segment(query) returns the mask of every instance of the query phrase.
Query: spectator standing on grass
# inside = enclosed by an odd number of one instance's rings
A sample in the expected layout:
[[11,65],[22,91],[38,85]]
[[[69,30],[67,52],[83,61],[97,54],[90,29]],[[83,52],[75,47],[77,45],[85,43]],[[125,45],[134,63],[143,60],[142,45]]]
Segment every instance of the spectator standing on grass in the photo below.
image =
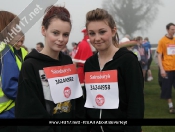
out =
[[147,70],[146,71],[145,77],[145,81],[149,81],[153,80],[152,73],[150,68],[152,60],[152,56],[151,45],[149,41],[148,37],[146,37],[144,38],[143,47],[145,48],[147,56],[148,56]]
[[173,84],[175,81],[175,36],[174,38],[175,30],[175,25],[174,23],[170,23],[166,25],[167,34],[160,39],[158,43],[157,51],[158,55],[158,62],[160,70],[161,80],[161,98],[167,100],[169,109],[169,113],[174,114],[175,114],[175,110],[173,105],[172,96],[172,90]]
[[143,74],[144,79],[145,79],[146,69],[147,71],[147,66],[148,58],[146,57],[148,57],[145,49],[142,44],[143,42],[143,38],[140,36],[139,35],[136,39],[137,43],[137,45],[132,48],[138,50],[138,51],[140,55],[140,59],[141,57],[140,63],[142,68]]

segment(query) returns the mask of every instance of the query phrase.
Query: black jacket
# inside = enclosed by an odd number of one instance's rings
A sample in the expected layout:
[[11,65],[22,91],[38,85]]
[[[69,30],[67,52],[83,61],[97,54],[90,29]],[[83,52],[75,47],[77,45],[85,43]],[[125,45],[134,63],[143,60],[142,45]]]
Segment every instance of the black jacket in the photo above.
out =
[[[144,100],[143,91],[144,83],[142,71],[140,65],[136,56],[130,51],[129,51],[125,48],[121,48],[116,52],[111,61],[107,62],[102,70],[103,71],[110,70],[114,70],[114,69],[118,70],[118,76],[119,98],[119,108],[117,109],[102,109],[104,110],[96,109],[86,108],[86,118],[90,119],[91,120],[100,118],[100,110],[101,112],[101,119],[112,119],[116,120],[123,119],[143,119],[144,115]],[[138,126],[130,126],[132,127],[126,126],[108,126],[104,125],[103,128],[104,132],[140,132],[142,127]],[[98,55],[97,53],[91,57],[87,60],[85,64],[84,69],[85,72],[100,71],[99,63],[98,59]],[[94,126],[90,128],[91,132],[102,132],[100,126]]]
[[[60,52],[59,56],[59,60],[52,59],[52,58],[46,55],[39,53],[35,50],[32,51],[32,52],[27,55],[24,62],[20,73],[18,91],[16,101],[15,114],[16,118],[33,118],[42,119],[44,118],[51,119],[55,118],[60,119],[70,119],[74,118],[75,115],[74,100],[70,100],[72,101],[60,105],[65,108],[65,107],[69,109],[70,107],[70,112],[65,112],[60,109],[55,113],[57,114],[53,114],[53,111],[54,107],[58,104],[54,104],[54,102],[49,99],[45,97],[49,92],[48,91],[49,87],[48,86],[48,82],[43,72],[43,68],[46,67],[55,66],[59,66],[68,64],[72,64],[72,61],[70,57]],[[72,127],[56,125],[52,127],[48,126],[32,126],[34,127],[29,126],[23,127],[19,126],[18,128],[18,132],[68,132],[72,131]]]

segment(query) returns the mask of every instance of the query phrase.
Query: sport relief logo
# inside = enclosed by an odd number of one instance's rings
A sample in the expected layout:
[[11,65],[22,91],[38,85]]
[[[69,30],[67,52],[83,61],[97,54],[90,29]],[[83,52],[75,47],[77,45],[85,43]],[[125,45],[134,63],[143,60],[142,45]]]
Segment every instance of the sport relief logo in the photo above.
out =
[[99,94],[98,94],[95,99],[95,101],[98,106],[102,106],[105,102],[105,99],[103,95]]
[[69,98],[71,94],[71,89],[69,87],[65,87],[64,90],[64,96],[67,98]]

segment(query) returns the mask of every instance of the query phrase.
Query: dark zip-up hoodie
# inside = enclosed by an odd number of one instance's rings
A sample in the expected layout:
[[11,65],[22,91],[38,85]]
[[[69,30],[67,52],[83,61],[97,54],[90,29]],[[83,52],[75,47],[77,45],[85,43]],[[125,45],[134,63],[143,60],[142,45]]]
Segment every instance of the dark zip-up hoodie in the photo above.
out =
[[[95,119],[104,119],[102,120],[109,119],[119,120],[122,119],[143,119],[144,115],[144,100],[143,91],[144,83],[142,71],[140,65],[136,56],[125,48],[121,48],[116,52],[111,61],[107,62],[102,70],[102,71],[113,70],[115,69],[118,70],[118,77],[119,99],[119,108],[117,109],[102,109],[104,110],[96,109],[86,108],[86,112],[87,118],[92,120]],[[103,125],[105,126],[93,126],[90,128],[91,132],[141,132],[141,126],[119,126],[115,125],[111,126]],[[87,60],[85,64],[84,69],[85,72],[100,71],[99,63],[98,58],[98,54],[95,54]]]
[[[16,103],[15,114],[16,118],[25,118],[29,119],[34,118],[40,119],[44,118],[51,119],[55,118],[60,119],[70,119],[74,118],[75,115],[74,100],[63,102],[65,103],[58,104],[54,104],[54,103],[50,98],[50,91],[49,87],[48,82],[43,71],[43,67],[58,66],[72,64],[72,61],[70,57],[60,52],[59,56],[59,60],[56,60],[46,55],[39,53],[35,50],[34,50],[26,56],[25,60],[22,67],[19,78],[18,95],[17,93]],[[72,130],[72,126],[65,126],[55,125],[54,127],[46,126],[27,126],[23,127],[19,126],[18,129],[19,132],[71,132]],[[59,107],[55,112],[53,115],[53,111],[56,106]]]

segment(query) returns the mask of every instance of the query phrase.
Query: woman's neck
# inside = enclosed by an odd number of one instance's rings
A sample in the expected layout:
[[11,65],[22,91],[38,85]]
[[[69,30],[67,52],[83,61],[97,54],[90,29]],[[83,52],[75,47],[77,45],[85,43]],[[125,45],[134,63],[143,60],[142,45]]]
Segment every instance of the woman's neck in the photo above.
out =
[[44,54],[56,60],[59,60],[59,52],[54,52],[56,51],[51,50],[48,48],[44,47],[42,51],[40,53]]
[[111,60],[111,58],[112,60],[114,55],[118,50],[119,49],[114,46],[110,46],[107,50],[103,51],[99,51],[98,59],[99,63],[100,69],[103,69],[105,64]]
[[110,58],[111,60],[113,57],[116,52],[116,50],[117,52],[119,48],[118,48],[114,46],[110,46],[107,50],[101,51],[99,51],[99,58],[103,59],[107,58],[106,59]]

